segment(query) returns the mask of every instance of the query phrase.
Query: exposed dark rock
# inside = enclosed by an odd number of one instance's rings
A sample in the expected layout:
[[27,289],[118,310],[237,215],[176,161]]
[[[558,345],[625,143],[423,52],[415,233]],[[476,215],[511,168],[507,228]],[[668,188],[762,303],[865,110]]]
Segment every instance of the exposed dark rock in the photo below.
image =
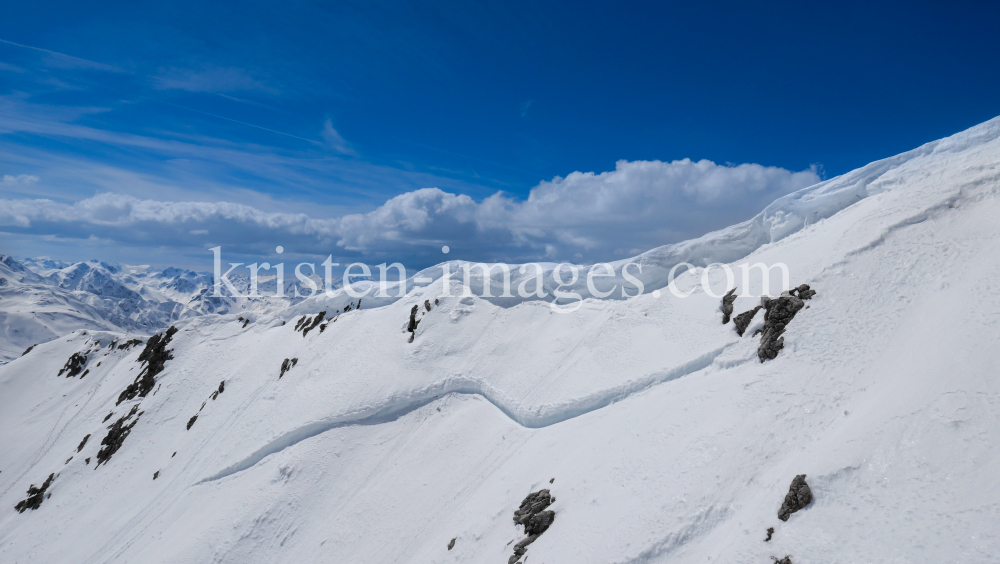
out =
[[67,459],[64,463],[64,464],[68,464],[72,459],[73,458],[71,455],[71,457]]
[[767,536],[765,540],[765,542],[769,542],[772,538],[774,532],[774,528],[773,527],[769,527],[766,532],[767,532]]
[[455,544],[457,538],[452,538],[447,547],[448,550],[452,550],[454,548]]
[[784,340],[781,336],[785,331],[787,325],[804,306],[804,302],[798,298],[787,294],[777,298],[767,300],[764,305],[765,311],[765,324],[760,331],[762,335],[760,344],[758,348],[758,357],[762,363],[767,360],[776,358],[779,352],[784,346]]
[[109,412],[109,414],[103,419],[102,423],[106,422],[109,419],[113,416],[113,412]]
[[[106,463],[121,447],[124,441],[129,435],[133,427],[137,424],[142,413],[136,414],[139,406],[135,405],[128,414],[124,416],[108,427],[109,431],[107,435],[102,439],[102,446],[96,456],[97,460],[95,468],[99,467],[102,463]],[[128,422],[135,415],[135,420]]]
[[85,459],[85,462],[88,466],[89,464],[89,463],[91,459],[91,457],[90,459],[89,457]]
[[89,369],[87,369],[81,374],[80,379],[82,380],[88,373],[89,375]]
[[514,564],[525,554],[527,546],[534,542],[543,533],[547,530],[554,520],[555,512],[544,510],[555,501],[547,488],[530,494],[521,502],[520,506],[514,513],[514,522],[524,526],[525,533],[529,536],[515,545],[513,556],[509,559],[508,564]]
[[58,376],[62,376],[65,371],[67,378],[75,376],[82,371],[87,361],[87,356],[78,352],[72,354],[63,368],[59,371]]
[[416,317],[419,307],[418,305],[414,305],[411,310],[407,327],[407,331],[411,334],[408,342],[413,342],[415,335],[415,331],[420,322]]
[[136,338],[126,341],[122,343],[117,346],[117,350],[128,349],[133,346],[142,344],[144,340]]
[[790,558],[787,554],[784,558],[780,559],[779,559],[775,557],[771,557],[775,564],[792,564],[792,562]]
[[217,391],[218,391],[219,394],[222,394],[224,392],[225,388],[225,384],[224,380],[222,381],[220,381],[220,383]]
[[425,300],[424,305],[427,312],[431,311],[430,301],[429,300]]
[[173,358],[172,351],[165,350],[172,337],[178,330],[172,326],[163,334],[157,334],[150,338],[145,348],[139,356],[136,362],[146,363],[135,380],[119,396],[116,405],[126,400],[130,400],[136,397],[144,397],[155,387],[155,376],[163,371],[166,361]]
[[[101,441],[101,450],[97,451],[97,463],[94,467],[95,469],[103,463],[107,462],[122,446],[128,436],[132,433],[132,429],[142,416],[142,413],[136,414],[139,409],[139,405],[134,405],[129,413],[116,421],[108,427],[108,434]],[[135,415],[135,420],[130,423],[127,422]]]
[[812,298],[816,293],[816,291],[811,289],[808,284],[803,284],[795,288],[790,291],[790,295],[795,296],[803,300],[807,300]]
[[91,436],[92,435],[88,434],[82,440],[80,444],[79,444],[76,452],[80,453],[84,447]]
[[722,298],[722,302],[721,309],[723,313],[723,324],[729,323],[732,314],[734,310],[734,302],[737,297],[735,294],[737,288],[734,288],[728,291]]
[[439,301],[436,297],[434,301],[435,305],[439,305]]
[[250,323],[250,319],[246,319],[243,324],[242,327],[242,328],[246,328],[249,323]]
[[812,501],[812,495],[809,487],[805,480],[806,475],[797,475],[793,480],[778,513],[778,518],[783,521],[787,521],[792,513],[796,512],[805,507]]
[[285,358],[281,366],[281,371],[279,375],[279,379],[289,370],[297,364],[298,358],[293,358],[291,359]]
[[306,320],[308,316],[303,315],[305,316],[301,317],[294,327],[294,331],[299,331],[299,330],[302,325]]
[[54,479],[55,474],[51,473],[40,488],[36,488],[32,483],[27,491],[27,498],[19,502],[15,506],[15,510],[20,514],[29,509],[34,510],[38,509],[44,500],[46,491]]
[[190,429],[196,421],[198,417],[197,413],[196,415],[192,416],[188,422],[186,428],[187,430],[191,430]]
[[177,452],[176,451],[172,454],[172,458],[176,456]]
[[310,331],[318,326],[323,320],[326,314],[326,311],[322,311],[312,320],[311,324],[303,325],[302,332],[304,338]]
[[735,317],[734,322],[737,333],[741,336],[743,336],[747,328],[756,314],[763,306],[758,305],[751,310],[749,310],[740,314]]
[[158,477],[160,472],[158,471],[156,471],[153,476],[153,480],[156,480]]
[[37,346],[37,344],[33,344],[33,345],[29,347],[22,353],[22,357],[28,354],[33,348]]

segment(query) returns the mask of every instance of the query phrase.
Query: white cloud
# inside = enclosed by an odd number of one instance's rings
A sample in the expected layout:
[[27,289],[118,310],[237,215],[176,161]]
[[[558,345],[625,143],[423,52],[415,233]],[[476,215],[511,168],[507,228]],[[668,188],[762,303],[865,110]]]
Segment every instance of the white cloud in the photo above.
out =
[[327,145],[334,150],[340,153],[350,155],[357,155],[352,147],[337,131],[333,126],[332,120],[327,119],[324,124],[321,134]]
[[175,68],[161,69],[160,74],[154,78],[154,87],[163,90],[173,89],[197,92],[219,93],[245,91],[259,91],[277,95],[278,90],[253,77],[250,73],[243,69],[235,67],[207,67],[200,69],[193,69]]
[[726,166],[704,161],[618,161],[615,170],[598,174],[577,172],[538,184],[524,201],[499,193],[477,202],[468,196],[428,187],[396,196],[369,213],[317,219],[302,213],[269,213],[249,206],[224,202],[163,202],[105,193],[67,205],[48,200],[0,200],[0,226],[18,233],[83,238],[94,236],[132,246],[171,246],[190,250],[204,248],[205,243],[226,245],[237,252],[253,253],[280,244],[297,253],[358,257],[372,261],[390,258],[416,266],[440,260],[440,247],[446,243],[464,259],[520,261],[538,259],[608,260],[696,236],[747,219],[775,198],[820,181],[814,170],[796,172],[753,164]]
[[39,177],[32,175],[22,174],[17,176],[7,175],[3,175],[2,180],[2,185],[8,185],[21,184],[25,185],[35,183],[39,181]]
[[53,67],[67,69],[73,69],[96,70],[112,72],[123,72],[123,70],[115,66],[88,60],[62,53],[42,48],[21,44],[6,40],[0,38],[0,43],[14,46],[42,53],[46,55],[46,64]]

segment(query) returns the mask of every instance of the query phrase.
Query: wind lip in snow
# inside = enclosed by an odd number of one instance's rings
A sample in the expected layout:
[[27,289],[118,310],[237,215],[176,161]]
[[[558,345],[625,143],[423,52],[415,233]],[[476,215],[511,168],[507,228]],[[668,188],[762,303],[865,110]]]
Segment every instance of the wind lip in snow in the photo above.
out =
[[456,394],[478,396],[494,406],[513,422],[525,428],[536,429],[555,425],[606,407],[655,386],[693,374],[709,367],[733,342],[673,368],[658,371],[616,387],[592,393],[584,397],[559,404],[542,406],[532,411],[513,405],[493,388],[479,381],[466,378],[454,378],[445,380],[396,400],[391,399],[384,404],[357,412],[307,424],[284,434],[268,443],[244,459],[196,483],[201,484],[218,480],[249,469],[267,457],[315,436],[340,427],[375,425],[392,422],[447,395]]

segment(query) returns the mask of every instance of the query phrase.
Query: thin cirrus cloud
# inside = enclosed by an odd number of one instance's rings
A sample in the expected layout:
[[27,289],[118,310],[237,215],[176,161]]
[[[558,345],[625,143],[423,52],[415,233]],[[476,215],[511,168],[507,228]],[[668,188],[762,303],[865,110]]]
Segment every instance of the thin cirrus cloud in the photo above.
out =
[[161,69],[160,73],[154,77],[154,88],[161,90],[181,90],[198,93],[228,93],[246,91],[256,91],[274,95],[281,92],[277,89],[254,77],[246,70],[235,67],[207,67],[202,69],[179,68]]
[[797,172],[754,164],[732,166],[686,159],[672,162],[650,161],[618,161],[615,170],[598,174],[577,172],[538,184],[524,201],[499,192],[478,202],[468,196],[429,187],[400,194],[369,212],[329,218],[312,217],[304,213],[271,213],[249,206],[225,202],[165,202],[105,193],[67,204],[43,199],[0,200],[0,229],[18,234],[67,238],[97,238],[125,246],[170,246],[193,251],[220,244],[234,252],[252,254],[280,244],[300,254],[345,256],[367,261],[398,260],[409,266],[423,266],[439,261],[441,245],[449,245],[470,260],[561,260],[594,261],[618,258],[698,235],[743,219],[748,209],[761,210],[770,200],[820,181],[814,169]]
[[337,131],[333,126],[331,119],[326,119],[321,134],[328,147],[339,153],[354,156],[358,156],[352,147]]
[[14,42],[8,40],[0,39],[0,43],[6,44],[24,49],[31,50],[44,55],[46,65],[54,68],[71,69],[92,70],[121,73],[125,71],[117,66],[89,60],[47,49]]

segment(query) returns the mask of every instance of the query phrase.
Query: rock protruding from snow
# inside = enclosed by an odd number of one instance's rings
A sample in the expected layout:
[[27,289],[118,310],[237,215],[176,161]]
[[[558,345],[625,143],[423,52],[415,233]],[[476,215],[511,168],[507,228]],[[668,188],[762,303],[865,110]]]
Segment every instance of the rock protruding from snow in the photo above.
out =
[[543,533],[547,530],[554,520],[555,514],[552,510],[546,510],[556,499],[550,495],[550,490],[544,489],[528,495],[521,503],[519,508],[515,510],[513,519],[516,524],[523,525],[528,537],[515,545],[513,555],[508,559],[508,564],[514,564],[526,553],[526,547],[535,541]]
[[[102,441],[102,446],[97,455],[97,462],[95,469],[107,461],[119,450],[130,433],[132,428],[137,424],[143,413],[136,414],[139,406],[135,404],[128,414],[122,417],[113,424],[108,427],[109,431]],[[135,420],[129,421],[135,415]]]
[[416,318],[417,313],[419,309],[419,305],[414,305],[411,309],[407,326],[407,330],[410,334],[409,341],[412,343],[415,337],[415,331],[421,321]]
[[82,371],[88,359],[87,355],[77,352],[72,354],[63,368],[59,371],[58,376],[62,376],[65,371],[66,373],[66,378],[73,377]]
[[723,313],[723,324],[729,323],[732,314],[734,310],[734,303],[737,297],[735,293],[736,289],[735,287],[728,291],[722,298],[722,304],[721,309]]
[[136,397],[145,397],[153,388],[155,384],[155,376],[164,370],[166,360],[173,359],[172,352],[166,349],[173,335],[179,330],[172,326],[163,334],[157,334],[150,338],[145,348],[136,361],[146,364],[132,384],[122,391],[115,405],[117,405],[126,400],[130,400]]
[[321,322],[325,319],[326,311],[320,311],[315,317],[310,320],[308,316],[303,316],[295,326],[295,331],[301,331],[304,338],[312,329],[313,329],[320,325]]
[[46,491],[54,479],[55,475],[52,472],[40,488],[36,488],[32,483],[27,492],[28,495],[26,499],[21,501],[16,504],[15,509],[19,513],[23,513],[29,509],[34,510],[38,509],[44,500]]
[[789,291],[790,295],[797,297],[803,300],[807,300],[812,298],[817,293],[814,289],[813,291],[808,284],[801,284],[801,285]]
[[734,319],[734,324],[737,332],[742,338],[747,328],[757,313],[764,306],[758,305],[752,309],[737,315]]
[[[297,358],[291,358],[293,359],[286,358],[282,363],[279,376],[279,380],[289,370],[297,364],[298,360]],[[220,390],[222,389],[220,384]]]
[[794,513],[807,506],[812,500],[811,490],[805,480],[806,474],[801,475],[797,475],[793,480],[778,513],[778,518],[783,521],[787,521],[792,513]]
[[768,300],[764,305],[765,311],[765,324],[761,331],[761,340],[758,350],[758,356],[761,362],[774,359],[784,346],[784,340],[782,336],[788,324],[804,306],[803,300],[790,295],[784,295]]

